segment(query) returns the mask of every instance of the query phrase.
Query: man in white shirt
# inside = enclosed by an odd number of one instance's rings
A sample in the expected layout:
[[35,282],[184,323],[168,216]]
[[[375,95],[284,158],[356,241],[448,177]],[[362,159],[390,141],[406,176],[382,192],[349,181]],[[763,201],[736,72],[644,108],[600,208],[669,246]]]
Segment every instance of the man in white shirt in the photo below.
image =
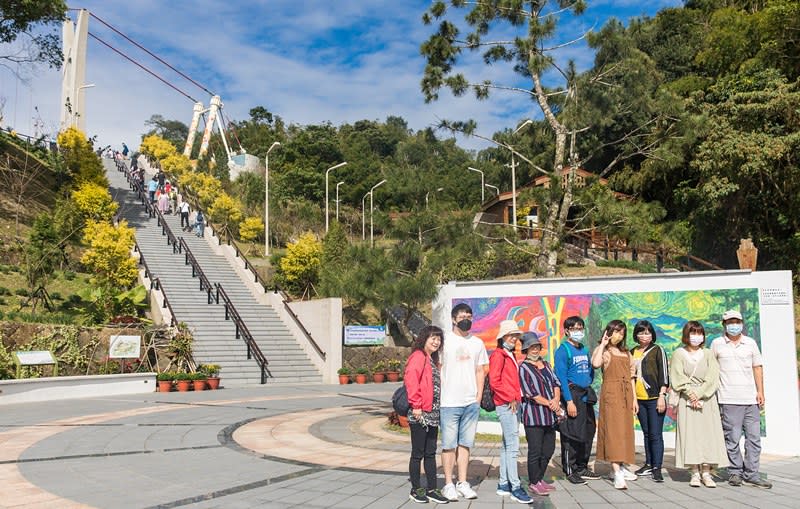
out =
[[[761,448],[760,437],[760,409],[764,404],[762,356],[755,340],[742,334],[743,328],[743,317],[738,310],[730,310],[723,313],[722,322],[724,334],[711,342],[711,349],[720,365],[720,386],[718,392],[718,397],[728,457],[730,464],[728,468],[730,486],[740,486],[744,483],[752,486],[769,489],[773,486],[769,481],[762,479],[759,473],[759,465]],[[743,459],[739,443],[744,430],[745,454]]]
[[[465,303],[459,303],[451,311],[452,331],[446,332],[442,351],[440,428],[442,440],[442,461],[445,483],[442,493],[448,500],[457,501],[459,495],[470,500],[478,497],[467,481],[467,472],[470,450],[473,446],[480,409],[479,404],[488,367],[488,358],[483,341],[469,333],[472,323],[472,309]],[[453,484],[453,470],[457,463],[458,484]]]

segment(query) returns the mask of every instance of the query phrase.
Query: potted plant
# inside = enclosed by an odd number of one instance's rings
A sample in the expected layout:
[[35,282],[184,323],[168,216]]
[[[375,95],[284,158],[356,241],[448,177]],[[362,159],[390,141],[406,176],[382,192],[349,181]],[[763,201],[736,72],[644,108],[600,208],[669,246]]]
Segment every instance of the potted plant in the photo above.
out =
[[373,366],[373,372],[372,370],[373,379],[374,383],[383,383],[386,377],[386,363],[382,360],[376,362]]
[[395,382],[399,381],[400,375],[400,370],[402,366],[402,362],[397,359],[390,359],[387,364],[387,371],[386,375],[389,382]]
[[157,373],[158,392],[169,392],[172,390],[173,380],[174,375],[170,372]]
[[174,378],[178,392],[185,392],[189,391],[192,381],[189,373],[179,372],[174,375]]
[[339,383],[343,385],[349,383],[350,381],[351,370],[349,368],[345,367],[340,367],[337,372],[339,376]]
[[198,371],[199,371],[205,374],[207,378],[206,382],[208,390],[215,390],[219,388],[220,381],[219,374],[220,370],[220,366],[216,364],[202,364],[198,367]]
[[369,373],[368,369],[364,367],[361,367],[356,370],[355,381],[358,384],[365,384],[367,380],[367,376]]
[[195,391],[200,391],[205,390],[206,386],[207,377],[204,372],[199,371],[191,374],[190,373],[190,377],[192,381],[193,387]]

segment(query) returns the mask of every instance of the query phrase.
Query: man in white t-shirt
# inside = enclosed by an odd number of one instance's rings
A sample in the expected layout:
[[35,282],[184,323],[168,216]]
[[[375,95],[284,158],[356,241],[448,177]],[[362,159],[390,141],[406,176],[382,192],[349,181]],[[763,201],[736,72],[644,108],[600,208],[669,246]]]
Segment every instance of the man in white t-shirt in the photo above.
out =
[[[442,494],[451,501],[456,501],[460,495],[468,499],[474,499],[478,496],[467,481],[467,469],[469,462],[469,454],[474,442],[480,408],[479,403],[488,366],[488,358],[484,344],[481,340],[469,333],[472,323],[472,309],[465,303],[459,303],[451,311],[452,331],[446,332],[442,351],[440,428],[442,440],[442,461],[445,483]],[[458,484],[453,484],[453,470],[457,463]]]
[[[720,365],[720,382],[718,397],[729,463],[729,485],[736,486],[746,484],[762,488],[771,488],[772,484],[760,477],[759,468],[761,447],[760,438],[760,409],[764,404],[763,375],[762,357],[755,340],[742,334],[743,328],[743,319],[740,311],[730,310],[724,313],[722,319],[724,334],[711,342],[711,349]],[[744,431],[745,441],[745,454],[743,459],[740,448],[740,440]]]

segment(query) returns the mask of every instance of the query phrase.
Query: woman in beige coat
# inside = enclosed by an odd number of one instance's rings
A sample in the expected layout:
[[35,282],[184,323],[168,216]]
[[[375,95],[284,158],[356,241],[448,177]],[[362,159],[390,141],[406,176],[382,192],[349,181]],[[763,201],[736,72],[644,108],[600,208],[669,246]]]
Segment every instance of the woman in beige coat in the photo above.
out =
[[680,396],[677,408],[677,422],[675,456],[676,467],[681,468],[689,467],[692,472],[690,486],[697,487],[703,485],[710,488],[717,487],[711,475],[711,468],[719,464],[727,462],[727,456],[716,393],[719,383],[719,366],[713,354],[705,346],[705,332],[702,324],[696,321],[688,321],[683,328],[682,337],[683,347],[676,349],[672,356],[670,374],[672,390],[677,392]]

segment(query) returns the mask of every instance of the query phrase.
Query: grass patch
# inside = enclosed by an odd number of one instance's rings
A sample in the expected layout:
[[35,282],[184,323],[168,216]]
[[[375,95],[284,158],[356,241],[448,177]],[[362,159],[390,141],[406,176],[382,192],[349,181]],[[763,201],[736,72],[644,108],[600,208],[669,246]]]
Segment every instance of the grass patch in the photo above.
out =
[[65,273],[58,272],[51,277],[47,290],[51,297],[54,307],[53,311],[48,311],[40,305],[34,314],[30,307],[19,308],[28,300],[29,292],[24,274],[20,272],[0,272],[0,295],[4,295],[0,301],[0,319],[11,321],[63,324],[76,324],[79,316],[78,307],[82,301],[78,293],[92,286],[89,281],[91,275],[69,271]]

